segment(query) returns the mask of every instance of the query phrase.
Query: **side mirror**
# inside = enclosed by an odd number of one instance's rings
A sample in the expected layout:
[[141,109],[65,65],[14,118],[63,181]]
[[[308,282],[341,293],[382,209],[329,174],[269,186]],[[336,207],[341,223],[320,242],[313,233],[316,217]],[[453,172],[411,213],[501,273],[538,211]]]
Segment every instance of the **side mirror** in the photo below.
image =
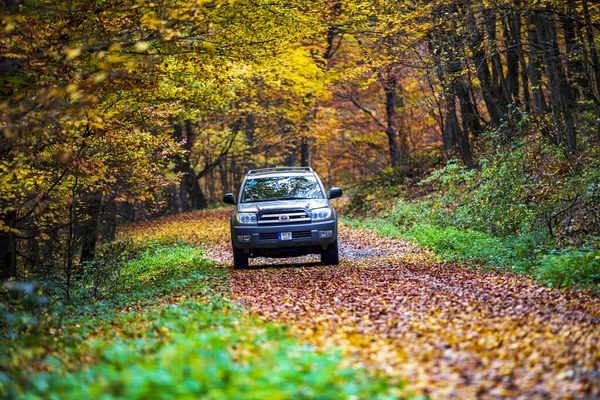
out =
[[342,189],[338,187],[333,187],[330,189],[329,198],[331,199],[338,198],[342,196]]
[[234,193],[228,193],[223,196],[223,202],[229,204],[235,205],[236,204],[234,195],[232,194]]

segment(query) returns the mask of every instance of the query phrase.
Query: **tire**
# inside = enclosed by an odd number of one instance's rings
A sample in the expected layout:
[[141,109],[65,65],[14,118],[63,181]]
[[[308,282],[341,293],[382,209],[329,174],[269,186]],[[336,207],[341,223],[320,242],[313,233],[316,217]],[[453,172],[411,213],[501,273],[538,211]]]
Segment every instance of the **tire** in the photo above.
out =
[[322,251],[321,256],[321,262],[325,265],[339,265],[339,257],[338,244],[337,239],[335,242],[329,245],[326,249]]
[[234,246],[232,246],[233,250],[234,268],[235,269],[247,269],[249,266],[249,260],[248,256],[244,251],[239,249]]

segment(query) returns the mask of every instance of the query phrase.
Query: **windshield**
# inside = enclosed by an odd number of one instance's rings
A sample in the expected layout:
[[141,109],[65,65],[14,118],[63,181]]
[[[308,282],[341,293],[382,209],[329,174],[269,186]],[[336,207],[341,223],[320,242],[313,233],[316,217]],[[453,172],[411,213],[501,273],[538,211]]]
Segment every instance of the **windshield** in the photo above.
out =
[[287,176],[285,177],[251,178],[246,180],[243,191],[241,202],[244,203],[262,201],[269,201],[289,199],[325,199],[324,195],[315,177],[311,176]]

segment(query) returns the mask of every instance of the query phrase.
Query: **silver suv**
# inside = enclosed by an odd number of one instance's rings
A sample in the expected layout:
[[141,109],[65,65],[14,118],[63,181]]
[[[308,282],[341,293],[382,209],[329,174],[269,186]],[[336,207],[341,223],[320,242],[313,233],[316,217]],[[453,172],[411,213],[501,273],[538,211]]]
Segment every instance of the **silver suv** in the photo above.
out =
[[337,265],[339,261],[337,235],[337,215],[329,200],[342,196],[342,189],[335,187],[331,189],[328,197],[318,175],[309,167],[262,168],[249,171],[244,178],[238,196],[237,201],[232,193],[224,194],[223,202],[235,205],[231,219],[231,237],[235,269],[248,268],[248,257],[291,257],[309,254],[320,254],[322,263],[329,265]]

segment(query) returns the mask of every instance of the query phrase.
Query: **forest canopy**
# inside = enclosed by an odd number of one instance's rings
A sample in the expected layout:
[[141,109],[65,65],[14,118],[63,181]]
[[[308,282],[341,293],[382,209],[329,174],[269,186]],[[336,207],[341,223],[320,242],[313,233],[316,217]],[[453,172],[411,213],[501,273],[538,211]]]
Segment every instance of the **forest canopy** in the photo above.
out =
[[[597,187],[585,195],[576,186],[555,188],[553,174],[564,180],[581,178],[593,188],[599,175],[594,163],[600,137],[600,64],[599,53],[600,5],[588,0],[406,1],[348,0],[330,1],[236,0],[196,1],[6,0],[0,3],[0,66],[0,279],[58,276],[69,294],[70,280],[79,267],[95,257],[98,243],[111,242],[118,222],[204,208],[218,201],[224,192],[233,191],[246,169],[265,166],[312,165],[328,185],[375,180],[382,173],[396,183],[414,182],[453,159],[468,172],[495,165],[493,155],[506,151],[513,155],[517,174],[528,178],[512,194],[523,204],[553,204],[543,211],[552,236],[567,206],[596,207]],[[511,235],[522,228],[505,228]]]

